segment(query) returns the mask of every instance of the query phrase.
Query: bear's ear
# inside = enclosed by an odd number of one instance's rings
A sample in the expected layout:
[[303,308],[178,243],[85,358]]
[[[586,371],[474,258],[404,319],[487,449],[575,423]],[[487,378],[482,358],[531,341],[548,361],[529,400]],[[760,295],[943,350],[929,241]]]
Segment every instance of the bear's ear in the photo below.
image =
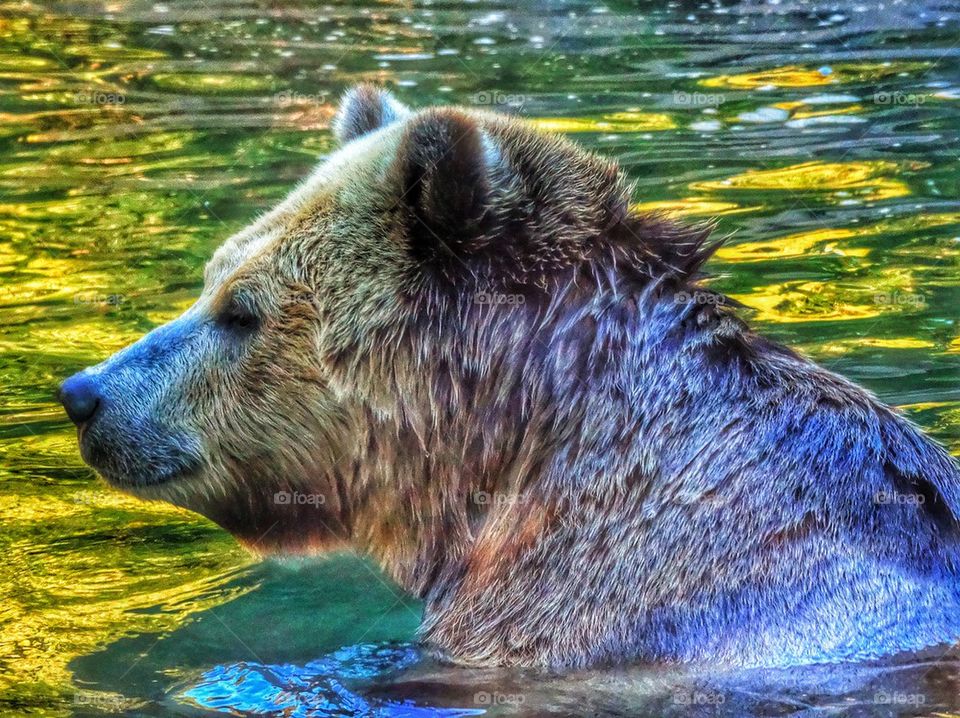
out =
[[332,126],[334,135],[341,144],[349,142],[361,136],[406,118],[410,115],[409,109],[393,97],[390,92],[370,84],[360,84],[346,92],[342,99]]
[[459,110],[444,108],[422,112],[410,122],[399,145],[394,170],[400,196],[399,203],[405,211],[411,251],[422,262],[450,267],[469,264],[469,259],[482,253],[486,247],[487,227],[493,215],[495,166],[499,165],[499,153],[493,143],[470,116]]

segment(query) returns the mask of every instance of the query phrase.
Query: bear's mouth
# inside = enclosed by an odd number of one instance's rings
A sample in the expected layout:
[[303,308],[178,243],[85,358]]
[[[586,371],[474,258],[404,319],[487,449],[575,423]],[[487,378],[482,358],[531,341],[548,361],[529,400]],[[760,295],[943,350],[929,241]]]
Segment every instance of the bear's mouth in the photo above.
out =
[[78,442],[82,459],[110,484],[122,490],[138,493],[162,486],[183,482],[198,474],[202,466],[202,455],[195,441],[185,434],[179,433],[142,432],[139,436],[131,432],[116,432],[95,422],[78,427]]
[[136,475],[125,475],[112,473],[101,469],[96,469],[99,475],[108,483],[114,487],[135,493],[140,493],[168,485],[187,481],[196,476],[198,472],[194,470],[163,471],[147,475],[140,474]]
[[186,466],[169,469],[158,469],[154,471],[138,471],[134,473],[124,473],[108,468],[99,467],[87,461],[104,480],[113,487],[149,498],[153,498],[152,494],[158,489],[188,482],[199,475],[199,465],[191,467]]

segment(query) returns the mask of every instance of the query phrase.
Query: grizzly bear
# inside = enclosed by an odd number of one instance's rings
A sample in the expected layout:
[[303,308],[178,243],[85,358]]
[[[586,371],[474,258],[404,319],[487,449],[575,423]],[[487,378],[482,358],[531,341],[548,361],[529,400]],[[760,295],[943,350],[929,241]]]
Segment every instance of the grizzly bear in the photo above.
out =
[[865,659],[956,641],[960,633],[960,471],[948,453],[866,391],[751,331],[725,297],[703,286],[701,269],[715,247],[708,228],[631,210],[631,189],[616,164],[510,117],[453,106],[411,112],[384,90],[363,85],[346,94],[333,126],[341,146],[280,205],[225,242],[207,264],[203,294],[182,316],[62,384],[60,398],[78,429],[81,456],[115,487],[149,499],[162,499],[205,515],[259,552],[319,552],[349,548],[372,555],[401,586],[425,601],[421,638],[438,656],[460,664],[567,668],[630,661],[706,661],[739,666],[776,666]]

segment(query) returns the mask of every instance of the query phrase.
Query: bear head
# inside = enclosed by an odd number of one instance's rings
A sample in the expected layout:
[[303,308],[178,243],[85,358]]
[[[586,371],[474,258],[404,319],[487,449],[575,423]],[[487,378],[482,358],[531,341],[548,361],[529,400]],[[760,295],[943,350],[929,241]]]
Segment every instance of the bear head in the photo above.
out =
[[[636,215],[629,210],[630,189],[616,165],[511,117],[449,106],[412,113],[384,90],[362,85],[346,94],[333,125],[340,147],[278,206],[226,241],[206,266],[203,294],[183,315],[99,364],[64,381],[60,397],[78,429],[82,457],[113,485],[142,497],[169,501],[204,514],[259,550],[311,551],[349,543],[375,552],[409,586],[456,537],[467,538],[490,507],[470,498],[512,480],[523,468],[528,436],[548,444],[559,428],[551,397],[564,379],[545,370],[545,361],[560,361],[576,377],[588,360],[541,341],[542,331],[600,292],[628,293],[642,286],[690,281],[709,253],[706,227],[685,228],[658,217]],[[574,331],[597,332],[587,321]]]

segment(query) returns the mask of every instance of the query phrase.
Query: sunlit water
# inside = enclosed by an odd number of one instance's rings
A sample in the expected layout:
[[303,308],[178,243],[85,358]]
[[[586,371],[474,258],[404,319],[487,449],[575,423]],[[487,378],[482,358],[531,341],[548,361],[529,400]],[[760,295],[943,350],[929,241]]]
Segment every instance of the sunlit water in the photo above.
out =
[[342,556],[322,563],[256,563],[218,529],[191,514],[126,498],[100,484],[77,456],[74,433],[51,396],[59,380],[100,359],[183,310],[199,292],[203,262],[222,239],[281,197],[332,146],[328,128],[336,96],[355,80],[383,81],[411,105],[460,102],[521,114],[618,160],[636,182],[635,202],[699,218],[717,216],[730,242],[710,265],[717,286],[751,307],[755,325],[871,389],[960,454],[960,200],[960,47],[960,9],[948,3],[845,4],[492,2],[343,4],[214,2],[0,2],[0,514],[0,711],[46,715],[132,713],[335,715],[951,715],[960,711],[960,669],[944,655],[906,656],[883,665],[730,675],[694,669],[636,668],[568,675],[449,669],[419,656],[411,641],[420,610],[367,563]]

